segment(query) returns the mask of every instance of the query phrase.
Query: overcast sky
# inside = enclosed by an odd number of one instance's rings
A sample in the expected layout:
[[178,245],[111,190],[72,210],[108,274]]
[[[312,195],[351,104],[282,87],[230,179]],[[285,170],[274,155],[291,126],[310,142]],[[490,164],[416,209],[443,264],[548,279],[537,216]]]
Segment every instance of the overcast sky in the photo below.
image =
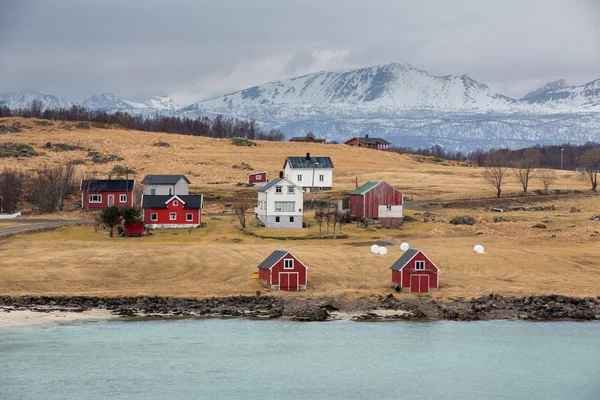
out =
[[433,75],[464,74],[489,85],[494,91],[511,96],[520,96],[552,80],[563,78],[570,84],[582,84],[600,77],[600,0],[301,0],[216,0],[212,1],[148,0],[56,0],[52,1],[0,0],[0,92],[30,90],[53,94],[75,101],[106,91],[130,100],[143,100],[153,95],[170,95],[181,105],[273,80],[326,69],[362,67],[393,62],[408,63]]

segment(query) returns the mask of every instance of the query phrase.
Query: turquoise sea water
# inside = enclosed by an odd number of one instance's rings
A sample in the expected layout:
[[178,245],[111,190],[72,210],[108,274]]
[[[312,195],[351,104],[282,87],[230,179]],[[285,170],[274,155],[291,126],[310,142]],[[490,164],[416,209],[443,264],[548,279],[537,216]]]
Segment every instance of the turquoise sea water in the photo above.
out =
[[0,399],[286,399],[600,399],[600,323],[553,322],[539,323],[509,321],[408,323],[404,322],[380,323],[333,322],[319,323],[209,319],[191,320],[171,321],[115,322],[111,321],[13,329],[0,331]]

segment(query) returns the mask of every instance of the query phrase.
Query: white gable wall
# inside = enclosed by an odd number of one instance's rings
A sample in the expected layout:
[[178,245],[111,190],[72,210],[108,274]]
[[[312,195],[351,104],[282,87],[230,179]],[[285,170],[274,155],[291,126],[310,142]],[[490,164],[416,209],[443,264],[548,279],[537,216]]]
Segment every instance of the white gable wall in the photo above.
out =
[[188,183],[182,177],[175,185],[169,184],[156,185],[144,184],[143,187],[143,194],[148,195],[152,195],[152,189],[155,189],[155,195],[189,195]]
[[[332,188],[332,183],[333,169],[300,169],[298,168],[294,169],[290,167],[289,163],[286,162],[285,173],[285,177],[291,180],[295,184],[303,188]],[[320,179],[322,174],[323,180]],[[302,179],[298,179],[300,175]]]

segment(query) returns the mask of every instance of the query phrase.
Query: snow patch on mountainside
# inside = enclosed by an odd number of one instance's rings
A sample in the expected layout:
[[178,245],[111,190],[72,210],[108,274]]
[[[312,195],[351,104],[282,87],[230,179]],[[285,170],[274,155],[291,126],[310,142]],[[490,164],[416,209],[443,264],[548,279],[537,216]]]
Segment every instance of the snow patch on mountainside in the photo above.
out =
[[64,99],[53,95],[38,93],[40,92],[24,92],[16,93],[13,92],[9,93],[0,94],[0,102],[12,109],[23,109],[29,107],[32,101],[36,100],[41,101],[43,110],[48,109],[63,108],[70,107],[74,104]]

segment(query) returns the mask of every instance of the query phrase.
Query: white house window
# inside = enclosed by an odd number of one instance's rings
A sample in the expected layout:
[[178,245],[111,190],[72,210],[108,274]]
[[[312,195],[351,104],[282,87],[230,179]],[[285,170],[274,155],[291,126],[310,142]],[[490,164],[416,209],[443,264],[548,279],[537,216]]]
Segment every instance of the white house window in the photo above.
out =
[[277,194],[281,194],[283,192],[282,190],[282,186],[277,186],[275,187],[275,191]]
[[324,174],[320,174],[319,176],[319,180],[320,182],[324,182]]
[[289,222],[292,223],[294,223],[294,216],[290,216],[289,218]]
[[177,200],[174,200],[173,202],[173,206],[178,206],[179,204]]
[[294,211],[295,209],[295,202],[291,201],[276,201],[275,204],[275,211],[280,211],[284,212],[288,211]]
[[278,223],[280,222],[280,217],[278,216],[276,217],[275,218],[275,222]]
[[418,270],[424,270],[425,268],[425,262],[423,261],[416,261],[415,264],[415,269]]
[[176,220],[177,218],[177,213],[175,212],[171,212],[170,215],[170,220]]
[[121,203],[125,203],[127,200],[127,195],[125,195],[121,194],[119,198],[119,200]]
[[172,195],[172,188],[169,188],[169,195]]
[[151,213],[151,216],[150,217],[151,221],[158,221],[158,214],[156,213]]
[[284,269],[293,269],[294,267],[294,260],[292,259],[285,259],[284,262]]
[[262,179],[262,175],[256,175],[255,179],[258,181],[260,181]]
[[287,186],[287,193],[289,194],[293,194],[294,192],[294,186]]
[[91,194],[93,195],[89,195],[89,203],[101,203],[102,201],[102,195],[98,194]]
[[302,182],[302,175],[300,174],[297,175],[297,180],[298,182]]
[[192,221],[193,219],[193,214],[191,213],[187,213],[186,216],[186,221]]

